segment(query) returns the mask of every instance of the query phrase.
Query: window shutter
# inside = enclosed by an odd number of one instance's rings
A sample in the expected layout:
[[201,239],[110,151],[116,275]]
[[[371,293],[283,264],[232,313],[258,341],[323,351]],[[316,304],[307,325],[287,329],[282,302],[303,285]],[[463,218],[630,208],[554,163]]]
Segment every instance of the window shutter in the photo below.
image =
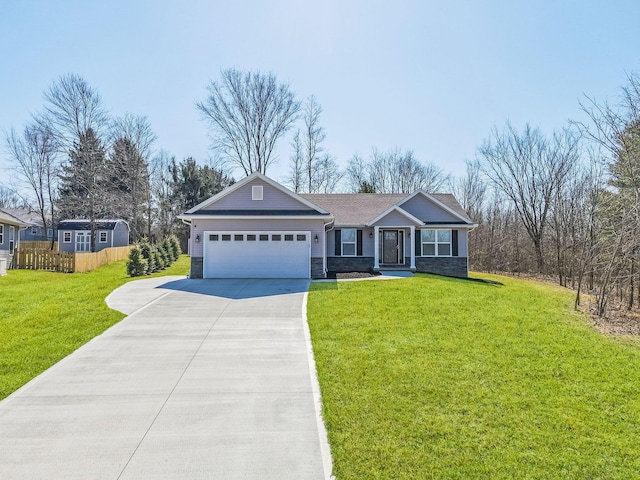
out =
[[363,247],[362,242],[363,244],[363,239],[362,234],[363,234],[362,230],[357,230],[357,254],[358,256],[362,256]]
[[341,230],[337,229],[339,230],[335,230],[335,256],[341,256]]
[[415,238],[414,240],[415,242],[415,256],[422,256],[421,241],[421,230],[417,229],[416,229],[414,234]]
[[456,256],[455,257],[459,256],[458,251],[458,230],[452,230],[452,256]]

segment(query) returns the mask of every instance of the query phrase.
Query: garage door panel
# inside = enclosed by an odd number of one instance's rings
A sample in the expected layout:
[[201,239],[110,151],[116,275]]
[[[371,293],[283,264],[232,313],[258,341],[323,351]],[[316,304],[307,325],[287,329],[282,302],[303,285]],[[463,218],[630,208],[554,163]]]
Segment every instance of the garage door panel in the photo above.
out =
[[[204,236],[206,243],[204,251],[204,278],[310,278],[310,254],[311,236],[310,232],[284,232],[278,231],[262,232],[207,232]],[[255,235],[256,240],[247,240],[247,235]],[[292,236],[292,241],[285,241],[285,235]],[[260,235],[267,236],[268,240],[260,240]],[[273,240],[273,235],[280,236],[280,240]]]

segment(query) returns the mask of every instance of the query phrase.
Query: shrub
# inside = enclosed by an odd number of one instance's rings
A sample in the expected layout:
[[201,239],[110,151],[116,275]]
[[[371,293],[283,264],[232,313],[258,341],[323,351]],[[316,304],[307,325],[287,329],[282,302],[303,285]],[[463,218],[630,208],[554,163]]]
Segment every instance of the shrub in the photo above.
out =
[[155,260],[157,270],[163,270],[167,266],[165,261],[165,257],[159,248],[155,248],[153,252],[154,258],[154,262]]
[[165,238],[161,244],[160,245],[161,249],[162,248],[166,255],[168,260],[168,264],[171,265],[176,259],[173,253],[173,249],[168,238]]
[[155,256],[153,254],[153,247],[146,239],[142,239],[140,243],[140,249],[142,257],[147,261],[147,268],[146,273],[150,274],[158,270],[155,260]]
[[141,276],[145,274],[147,270],[147,261],[142,257],[140,247],[135,246],[131,249],[126,266],[127,270],[127,274],[132,277]]
[[182,253],[179,241],[175,235],[174,235],[169,238],[169,239],[171,247],[172,247],[174,259],[177,260],[181,254]]

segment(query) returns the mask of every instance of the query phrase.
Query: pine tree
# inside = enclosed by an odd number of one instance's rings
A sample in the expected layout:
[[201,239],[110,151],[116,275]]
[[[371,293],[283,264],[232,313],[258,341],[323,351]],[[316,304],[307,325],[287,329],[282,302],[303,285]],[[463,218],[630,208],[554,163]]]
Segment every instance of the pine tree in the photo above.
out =
[[69,155],[69,161],[61,167],[59,201],[60,219],[85,219],[89,220],[91,228],[91,251],[95,251],[95,221],[105,214],[108,203],[111,178],[104,148],[101,142],[92,129],[88,129],[85,134],[81,135],[80,141],[75,144]]
[[127,274],[132,277],[142,276],[146,273],[147,269],[147,264],[146,259],[142,258],[141,251],[139,247],[133,247],[130,252],[128,260],[126,265],[127,269]]

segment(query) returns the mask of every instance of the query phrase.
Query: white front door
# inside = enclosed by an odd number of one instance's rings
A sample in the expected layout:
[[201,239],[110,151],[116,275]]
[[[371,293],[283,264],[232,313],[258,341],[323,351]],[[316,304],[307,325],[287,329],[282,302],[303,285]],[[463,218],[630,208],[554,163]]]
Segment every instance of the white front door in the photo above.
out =
[[311,278],[310,268],[311,232],[271,231],[240,231],[228,232],[210,231],[204,233],[203,278]]
[[89,252],[91,247],[90,236],[90,232],[76,232],[76,245],[75,252]]

